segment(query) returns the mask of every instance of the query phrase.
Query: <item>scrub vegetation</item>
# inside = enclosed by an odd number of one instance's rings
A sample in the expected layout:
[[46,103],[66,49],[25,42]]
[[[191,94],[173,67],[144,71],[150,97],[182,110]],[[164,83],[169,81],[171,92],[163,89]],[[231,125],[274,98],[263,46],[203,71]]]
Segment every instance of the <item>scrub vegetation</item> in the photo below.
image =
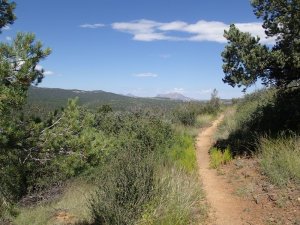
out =
[[[93,92],[85,93],[79,90],[41,89],[32,86],[40,84],[44,77],[44,70],[40,68],[40,62],[51,54],[51,49],[47,48],[30,33],[18,33],[11,42],[0,43],[0,224],[58,224],[107,225],[204,224],[209,214],[199,179],[195,148],[195,139],[199,129],[209,126],[216,117],[224,108],[215,89],[209,102],[192,102],[171,101],[164,99],[152,99],[132,98],[104,92]],[[257,158],[260,172],[275,186],[280,187],[300,184],[300,103],[300,89],[299,0],[282,1],[276,0],[252,0],[255,15],[263,20],[263,26],[268,37],[277,39],[272,47],[261,44],[258,37],[239,31],[234,24],[223,35],[229,41],[222,54],[225,77],[223,81],[229,85],[247,88],[260,80],[266,88],[246,95],[243,99],[233,99],[234,104],[225,108],[225,117],[216,135],[216,145],[210,150],[212,168],[218,168],[237,158]],[[0,32],[8,25],[12,25],[16,18],[14,12],[16,4],[8,0],[1,0],[0,5]]]
[[[206,219],[206,206],[203,202],[204,195],[201,190],[198,180],[193,131],[199,129],[201,124],[186,124],[177,113],[182,107],[192,119],[207,117],[208,107],[211,111],[211,104],[184,103],[163,117],[150,110],[126,111],[113,111],[110,106],[104,105],[96,109],[90,109],[78,105],[78,99],[71,99],[63,110],[50,113],[48,119],[27,116],[20,114],[18,119],[24,123],[16,138],[22,146],[28,146],[28,151],[12,151],[11,155],[2,154],[6,166],[1,172],[2,202],[1,209],[3,221],[11,221],[16,224],[54,224],[61,219],[60,214],[65,212],[67,220],[90,224],[197,224]],[[7,143],[6,150],[11,146]],[[220,109],[216,108],[215,114]]]
[[300,171],[299,152],[300,148],[299,144],[300,116],[299,104],[300,100],[299,89],[292,88],[286,90],[268,89],[259,91],[248,95],[242,99],[233,107],[229,109],[222,124],[220,126],[216,137],[217,141],[216,146],[221,149],[225,149],[229,146],[234,156],[255,156],[259,158],[262,172],[267,175],[274,184],[281,186],[289,184],[291,182],[298,184],[300,180],[298,175]]

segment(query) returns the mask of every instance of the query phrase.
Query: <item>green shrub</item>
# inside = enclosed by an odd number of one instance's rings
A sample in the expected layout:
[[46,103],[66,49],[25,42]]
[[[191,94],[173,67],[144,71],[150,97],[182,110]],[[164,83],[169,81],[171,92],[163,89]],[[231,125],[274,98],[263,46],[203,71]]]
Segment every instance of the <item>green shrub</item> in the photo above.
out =
[[[39,153],[37,145],[38,139],[42,128],[42,124],[31,119],[25,118],[21,115],[17,115],[8,122],[5,132],[2,132],[0,127],[0,163],[1,167],[0,172],[0,193],[1,197],[6,198],[6,202],[14,202],[19,200],[23,196],[28,193],[28,189],[36,182],[33,176],[35,170],[40,164],[37,160]],[[0,124],[4,121],[0,117]]]
[[164,168],[160,168],[159,173],[156,177],[158,178],[156,182],[155,197],[146,205],[141,219],[136,223],[139,225],[169,225],[178,224],[176,225],[185,224],[198,224],[203,221],[207,215],[207,206],[203,202],[204,194],[199,186],[199,182],[196,174],[191,175],[179,169],[166,167]]
[[[195,192],[200,190],[198,184],[196,190],[196,181],[191,181],[194,189],[190,192],[187,180],[193,179],[196,166],[196,158],[193,137],[185,133],[180,132],[175,135],[168,125],[153,117],[146,117],[139,115],[136,117],[118,115],[119,127],[113,131],[118,137],[117,148],[99,172],[98,181],[99,185],[97,193],[90,198],[90,208],[95,223],[100,224],[132,224],[139,223],[144,224],[145,220],[149,222],[148,224],[185,224],[190,221],[193,221],[198,214],[191,216],[195,211],[196,206],[187,204],[193,201],[198,201],[199,196],[197,197]],[[173,168],[174,164],[181,171],[179,176],[175,175],[174,171],[167,168]],[[99,127],[110,126],[102,121]],[[162,212],[156,216],[156,209]],[[112,114],[106,114],[111,118]],[[164,170],[162,175],[160,170]],[[125,126],[121,125],[124,121]],[[184,194],[183,190],[188,193]]]
[[[139,114],[109,115],[105,117],[118,122],[119,128],[112,127],[114,136],[118,138],[115,143],[115,150],[113,150],[104,165],[98,173],[98,189],[95,195],[90,198],[90,207],[93,218],[96,224],[133,224],[140,218],[146,204],[153,198],[154,192],[154,175],[156,168],[160,165],[161,159],[159,159],[170,146],[173,139],[173,132],[169,125],[154,117],[150,116],[146,116],[138,113]],[[98,128],[113,126],[102,121]]]
[[283,135],[277,138],[271,138],[267,136],[260,138],[258,145],[260,162],[262,170],[269,178],[274,184],[281,186],[288,184],[289,182],[293,182],[300,185],[300,137],[295,135],[290,136]]
[[197,119],[196,124],[198,128],[202,128],[207,127],[211,125],[212,125],[212,123],[216,116],[215,114],[211,114],[205,113],[207,114],[201,114],[197,116]]
[[218,96],[218,91],[215,89],[214,89],[211,95],[211,99],[210,100],[205,106],[205,113],[212,114],[217,114],[220,110],[221,106],[221,102],[219,97]]
[[223,151],[217,148],[212,148],[210,151],[210,167],[215,169],[219,168],[220,165],[222,165],[226,164],[232,160],[232,156],[231,151],[229,147],[227,147],[224,151],[225,152],[221,152]]
[[[299,121],[300,117],[300,107],[299,109],[300,92],[300,88],[289,88],[291,89],[281,90],[267,89],[255,92],[247,96],[238,103],[236,107],[229,111],[219,128],[217,136],[218,140],[216,146],[217,148],[224,149],[229,145],[235,155],[253,154],[258,151],[262,171],[268,176],[271,181],[277,185],[282,186],[292,182],[299,183],[299,176],[300,172],[299,167],[299,139],[300,125]],[[291,131],[293,135],[281,135],[286,133]],[[215,155],[216,162],[219,156]]]
[[[47,160],[36,171],[36,186],[40,186],[42,188],[47,188],[47,185],[57,182],[65,180],[72,177],[77,176],[86,171],[100,165],[111,152],[115,142],[114,138],[107,135],[101,130],[95,127],[95,115],[91,112],[83,108],[78,106],[78,99],[70,100],[66,108],[56,121],[59,121],[57,123],[53,122],[51,126],[45,129],[42,133],[39,139],[39,146],[41,150],[39,157]],[[47,173],[51,175],[49,179],[45,179]],[[44,173],[43,177],[39,176]]]
[[196,119],[197,115],[195,111],[186,106],[185,107],[181,107],[176,110],[175,109],[174,115],[177,121],[178,121],[182,124],[186,126],[191,126],[195,125],[196,121]]
[[212,150],[211,148],[210,155],[211,159],[210,160],[210,167],[215,169],[219,167],[222,163],[223,161],[223,157],[222,153],[219,149],[215,148],[213,148]]
[[[34,138],[25,138],[28,147],[35,145],[32,161],[28,161],[28,166],[19,169],[25,168],[23,177],[27,184],[20,183],[20,187],[11,182],[17,189],[22,188],[21,197],[29,193],[33,195],[45,190],[52,185],[81,177],[95,185],[96,190],[88,200],[90,216],[88,216],[85,206],[82,218],[87,221],[93,221],[97,224],[135,224],[143,221],[148,214],[154,224],[177,224],[196,223],[198,215],[205,215],[200,206],[200,200],[203,196],[198,185],[197,177],[194,173],[196,166],[194,139],[190,132],[190,128],[178,124],[172,126],[167,122],[152,113],[139,111],[131,112],[114,112],[109,108],[105,106],[95,112],[79,106],[77,100],[70,100],[66,108],[60,113],[55,113],[46,121],[38,121],[32,125],[37,126]],[[61,205],[69,206],[68,201],[73,202],[75,196],[70,192],[72,197],[45,204],[39,204],[30,209],[20,208],[20,214],[14,221],[18,224],[32,223],[36,221],[40,224],[52,223],[54,206]],[[195,116],[202,110],[201,105],[195,104],[189,104],[188,114]],[[7,177],[0,176],[0,180],[8,177],[9,173],[13,174],[15,170],[0,172]],[[5,214],[8,208],[4,211],[1,203],[0,213]],[[177,132],[174,128],[179,126],[181,130]],[[11,181],[15,179],[22,180],[16,175]],[[16,169],[12,164],[10,169]],[[0,161],[7,159],[0,157]],[[71,212],[77,214],[75,210]],[[158,209],[161,213],[157,214]]]
[[122,150],[113,158],[111,160],[108,167],[102,171],[103,173],[99,181],[98,190],[90,199],[90,207],[93,219],[96,224],[105,224],[109,225],[120,224],[134,224],[136,220],[140,217],[145,205],[150,199],[153,193],[154,183],[154,162],[151,156],[147,155],[140,151],[131,149],[125,149],[127,150]]
[[225,164],[231,161],[232,160],[232,156],[231,151],[229,147],[227,147],[224,152],[223,155],[223,163]]
[[289,130],[295,132],[297,135],[300,131],[300,88],[292,88],[285,90],[276,90],[271,88],[258,91],[248,95],[236,105],[236,113],[224,120],[220,127],[220,130],[218,134],[219,139],[216,146],[220,148],[225,148],[229,145],[235,155],[251,154],[257,150],[256,145],[257,137],[267,134],[274,138],[282,132]]

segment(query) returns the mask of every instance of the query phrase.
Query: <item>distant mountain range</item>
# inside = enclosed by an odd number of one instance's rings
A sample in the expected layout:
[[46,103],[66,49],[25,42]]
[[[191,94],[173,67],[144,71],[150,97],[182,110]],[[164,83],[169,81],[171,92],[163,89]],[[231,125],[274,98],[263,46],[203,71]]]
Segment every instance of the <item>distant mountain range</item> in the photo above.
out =
[[176,99],[171,101],[171,98],[143,98],[132,95],[121,95],[103,91],[100,90],[92,91],[77,90],[77,89],[70,90],[55,88],[41,88],[32,86],[29,90],[28,101],[28,106],[30,105],[36,108],[42,108],[46,110],[51,110],[59,108],[66,106],[68,99],[79,98],[79,104],[85,106],[89,108],[94,108],[100,105],[108,104],[116,110],[127,110],[143,108],[143,109],[148,108],[158,107],[164,109],[171,109],[175,107],[182,102],[182,100]]
[[[95,108],[101,105],[107,104],[111,106],[114,110],[133,110],[140,109],[155,108],[165,110],[171,110],[180,104],[184,102],[196,101],[199,102],[207,102],[207,100],[202,101],[189,98],[181,94],[176,92],[164,94],[160,94],[155,97],[147,98],[138,97],[131,94],[123,95],[116,94],[100,90],[92,91],[77,90],[77,89],[70,90],[55,88],[41,88],[32,86],[29,90],[27,107],[33,110],[33,108],[38,111],[42,110],[46,112],[48,111],[52,111],[55,109],[59,109],[66,106],[68,99],[79,98],[79,104],[89,108]],[[231,100],[221,99],[224,104],[231,104]]]
[[[129,95],[121,95],[99,90],[95,91],[88,91],[73,89],[74,90],[69,90],[57,88],[41,88],[32,86],[29,90],[27,103],[25,109],[36,115],[46,115],[50,112],[66,106],[69,99],[73,99],[78,97],[80,105],[93,109],[97,108],[99,106],[106,104],[110,105],[114,110],[121,111],[136,111],[142,109],[154,110],[157,112],[166,112],[172,110],[182,103],[193,101],[202,102],[207,102],[207,100],[195,100],[187,97],[179,93],[160,94],[155,97],[147,98],[143,98],[128,94]],[[231,104],[231,100],[221,99],[222,104]]]
[[130,93],[126,94],[125,96],[134,98],[138,98],[138,96],[136,96]]
[[172,92],[172,93],[163,94],[159,94],[155,97],[158,98],[160,98],[172,100],[177,100],[187,102],[192,101],[194,100],[181,94],[176,92]]

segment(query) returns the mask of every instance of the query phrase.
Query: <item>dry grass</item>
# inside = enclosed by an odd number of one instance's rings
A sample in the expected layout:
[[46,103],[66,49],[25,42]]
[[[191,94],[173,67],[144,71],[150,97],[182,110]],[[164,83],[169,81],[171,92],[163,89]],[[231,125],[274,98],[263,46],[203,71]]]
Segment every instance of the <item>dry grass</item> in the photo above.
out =
[[203,128],[208,127],[212,125],[212,123],[216,117],[216,115],[212,114],[200,114],[202,115],[198,115],[196,121],[196,126],[200,128]]
[[227,139],[231,133],[237,129],[238,124],[236,118],[236,106],[229,108],[228,109],[224,111],[224,119],[222,122],[218,127],[218,129],[214,137],[215,140]]
[[202,224],[205,220],[207,216],[207,207],[203,200],[204,198],[204,194],[199,186],[199,182],[196,174],[192,175],[188,174],[182,170],[174,169],[163,168],[160,173],[158,183],[158,193],[155,199],[148,204],[141,220],[136,224],[143,225],[158,225],[165,224],[163,225],[196,224]]
[[13,224],[20,225],[43,225],[66,224],[68,221],[64,221],[59,218],[62,213],[66,214],[66,220],[68,219],[74,223],[78,223],[84,221],[89,221],[91,219],[87,203],[87,199],[90,194],[95,190],[95,187],[82,181],[75,181],[69,185],[64,194],[60,200],[49,204],[41,204],[37,206],[30,208],[20,208],[20,214],[14,219]]
[[261,137],[258,145],[260,162],[262,170],[269,178],[274,184],[281,186],[288,184],[289,182],[293,182],[300,185],[300,137],[295,135],[293,136],[281,136],[277,138]]

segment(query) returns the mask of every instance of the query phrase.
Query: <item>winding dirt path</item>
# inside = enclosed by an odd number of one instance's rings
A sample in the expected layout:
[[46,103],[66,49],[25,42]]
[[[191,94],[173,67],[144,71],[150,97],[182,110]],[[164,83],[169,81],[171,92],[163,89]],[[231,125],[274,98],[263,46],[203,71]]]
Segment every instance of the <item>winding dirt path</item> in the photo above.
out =
[[218,175],[216,170],[209,168],[209,162],[210,158],[209,154],[209,150],[213,144],[213,136],[217,129],[218,124],[224,119],[224,115],[222,115],[216,120],[215,120],[212,126],[207,128],[200,132],[197,138],[197,158],[200,178],[203,184],[203,188],[206,193],[207,201],[211,207],[211,211],[209,221],[209,225],[259,225],[263,224],[260,220],[260,208],[254,203],[244,200],[233,194],[234,190],[233,188],[223,176]]

